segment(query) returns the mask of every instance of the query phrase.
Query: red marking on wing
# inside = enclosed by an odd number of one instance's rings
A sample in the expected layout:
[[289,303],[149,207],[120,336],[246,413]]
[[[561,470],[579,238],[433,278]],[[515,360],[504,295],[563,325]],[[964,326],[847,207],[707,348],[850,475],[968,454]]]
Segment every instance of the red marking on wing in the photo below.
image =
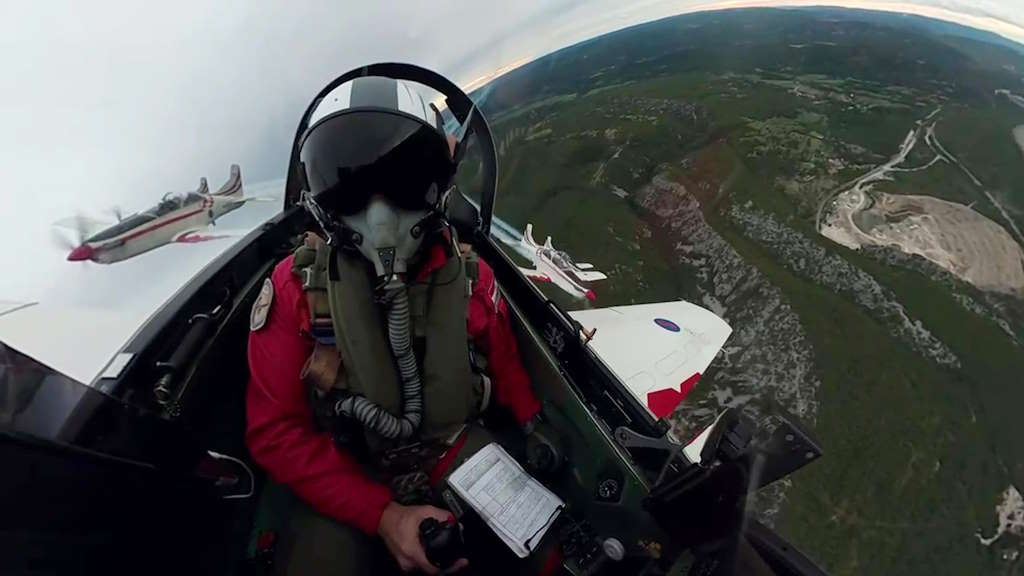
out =
[[697,372],[692,375],[681,383],[680,387],[682,396],[685,399],[695,386],[701,377],[701,373]]
[[196,232],[190,232],[192,233],[187,233],[175,239],[174,241],[180,243],[197,243],[212,240],[229,237],[229,235],[221,235],[203,234]]
[[543,282],[551,282],[550,277],[544,274],[528,275],[528,277],[534,281]]
[[592,289],[588,289],[585,294],[585,297],[590,301],[596,301],[596,296],[593,290]]
[[680,390],[678,391],[671,387],[651,392],[648,393],[647,400],[648,407],[656,418],[662,418],[670,415],[692,390],[702,375],[698,372],[689,377],[680,384]]

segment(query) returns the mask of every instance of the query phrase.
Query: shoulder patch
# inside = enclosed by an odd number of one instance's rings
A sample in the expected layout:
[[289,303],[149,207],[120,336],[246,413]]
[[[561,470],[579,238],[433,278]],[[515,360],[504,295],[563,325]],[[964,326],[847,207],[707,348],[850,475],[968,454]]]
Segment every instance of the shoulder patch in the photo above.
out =
[[250,331],[258,331],[264,326],[268,317],[274,294],[273,284],[270,278],[265,279],[258,296],[252,307],[250,317]]

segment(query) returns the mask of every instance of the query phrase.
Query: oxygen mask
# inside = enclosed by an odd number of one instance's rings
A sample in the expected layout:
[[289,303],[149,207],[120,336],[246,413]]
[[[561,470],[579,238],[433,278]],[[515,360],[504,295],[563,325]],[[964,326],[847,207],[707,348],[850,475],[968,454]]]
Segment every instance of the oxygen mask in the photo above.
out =
[[425,232],[424,225],[430,213],[429,209],[403,209],[396,206],[384,196],[373,195],[363,210],[350,215],[340,216],[344,225],[353,231],[351,238],[352,242],[362,255],[373,264],[378,283],[378,289],[388,292],[403,288],[411,260],[421,246]]

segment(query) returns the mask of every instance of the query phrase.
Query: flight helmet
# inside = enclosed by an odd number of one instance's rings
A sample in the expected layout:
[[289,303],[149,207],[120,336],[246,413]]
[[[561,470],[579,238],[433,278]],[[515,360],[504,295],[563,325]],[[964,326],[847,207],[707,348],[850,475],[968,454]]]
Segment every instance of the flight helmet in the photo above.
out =
[[384,280],[406,273],[408,260],[416,253],[423,239],[427,222],[441,211],[456,169],[441,113],[412,83],[384,76],[360,76],[339,85],[318,100],[310,115],[308,127],[299,141],[298,156],[305,181],[302,202],[330,235],[340,227],[341,242],[355,248],[374,265],[378,277]]

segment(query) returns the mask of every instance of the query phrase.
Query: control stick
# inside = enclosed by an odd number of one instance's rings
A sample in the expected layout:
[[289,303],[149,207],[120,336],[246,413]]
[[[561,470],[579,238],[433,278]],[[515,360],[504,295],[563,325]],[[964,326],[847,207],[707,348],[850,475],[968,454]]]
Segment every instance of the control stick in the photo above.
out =
[[426,518],[419,524],[419,536],[428,560],[434,565],[445,570],[459,559],[465,557],[465,547],[460,524],[452,518],[447,522],[443,523],[434,518]]

